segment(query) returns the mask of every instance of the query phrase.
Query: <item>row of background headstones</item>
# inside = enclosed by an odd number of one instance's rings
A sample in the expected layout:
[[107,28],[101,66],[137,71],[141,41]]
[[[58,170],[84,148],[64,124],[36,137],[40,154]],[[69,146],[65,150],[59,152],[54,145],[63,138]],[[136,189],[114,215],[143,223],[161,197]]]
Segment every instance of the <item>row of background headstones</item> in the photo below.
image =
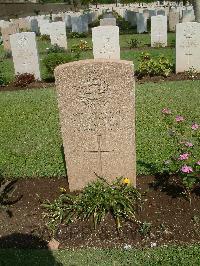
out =
[[[195,70],[200,71],[200,23],[194,22],[187,22],[183,23],[177,24],[176,41],[176,73],[181,72],[189,70],[192,66]],[[36,79],[40,80],[39,62],[36,41],[36,37],[35,33],[31,32],[26,32],[22,33],[18,33],[10,35],[10,40],[13,59],[14,62],[15,74],[30,73],[34,74]],[[119,31],[118,26],[100,26],[92,28],[92,33],[93,51],[94,59],[120,59]],[[159,28],[160,32],[159,38],[167,38],[167,29],[165,32],[166,34],[163,35],[163,28],[160,27],[161,23],[166,26],[166,16],[157,16],[160,20]],[[154,29],[155,39],[159,36]],[[151,25],[157,25],[156,22]]]
[[[94,58],[111,58],[120,59],[119,34],[119,27],[97,27],[93,29],[93,50]],[[24,29],[29,26],[28,29],[33,31],[35,30],[30,28],[31,24],[27,22],[37,22],[36,18],[32,19],[28,18],[31,20],[23,19],[17,19],[16,23],[1,29],[4,37],[5,49],[12,49],[13,56],[16,60],[14,60],[15,70],[16,73],[22,73],[26,70],[27,73],[31,68],[31,64],[26,64],[25,62],[21,64],[24,67],[20,67],[20,64],[17,59],[16,53],[15,51],[18,43],[23,47],[23,42],[26,43],[26,37],[21,38],[22,34],[16,34],[21,41],[17,42],[17,39],[14,41],[12,47],[10,47],[10,35],[18,32],[20,27]],[[167,16],[157,15],[159,16],[151,16],[151,45],[154,46],[158,44],[162,46],[167,46]],[[54,22],[51,23],[43,17],[43,21],[45,21],[45,26],[47,22],[49,26],[44,28],[49,30],[44,33],[50,35],[51,43],[67,49],[66,30],[66,23],[62,21]],[[190,65],[194,67],[198,70],[199,68],[198,64],[194,65],[190,63],[192,54],[190,46],[195,43],[196,45],[197,41],[196,40],[191,42],[191,40],[189,45],[188,41],[186,45],[187,49],[185,53],[187,58],[187,64],[179,64],[177,59],[177,66],[176,71],[180,73],[178,65],[180,65],[182,69],[186,70]],[[98,15],[102,13],[99,12],[101,11],[84,14],[76,13],[75,19],[79,19],[83,17],[90,17],[90,22],[95,21]],[[100,23],[104,26],[104,19],[108,24],[116,25],[115,18],[104,18]],[[36,78],[40,80],[39,69],[39,63],[36,70],[38,71],[34,71]],[[188,40],[192,38],[187,36],[187,31],[182,33],[185,35]],[[136,13],[138,16],[143,13]],[[18,58],[21,58],[21,51]],[[34,55],[37,55],[37,52],[33,52]],[[101,12],[104,10],[102,8]],[[196,35],[194,33],[194,38]],[[36,44],[34,46],[36,49]],[[17,65],[15,62],[17,61]],[[34,61],[37,62],[38,60]]]
[[[59,32],[62,28],[62,23],[54,23],[50,22],[50,17],[43,15],[44,16],[22,18],[9,21],[0,21],[0,26],[3,38],[4,44],[4,49],[10,50],[9,35],[20,31],[21,30],[25,31],[29,30],[42,35],[48,35],[52,36],[52,43],[55,43],[56,37],[56,33],[54,37],[52,33]],[[120,7],[115,7],[116,12],[120,14],[124,19],[130,22],[131,26],[137,26],[137,32],[142,33],[147,32],[147,20],[153,16],[160,15],[168,15],[169,25],[169,31],[175,31],[175,25],[181,21],[184,22],[189,22],[194,21],[194,12],[192,7],[188,6],[184,11],[188,11],[190,15],[183,15],[181,20],[181,13],[176,11],[178,9],[173,9],[168,12],[169,7],[167,7],[167,10],[163,9],[146,9],[141,9],[137,12]],[[88,24],[94,22],[98,17],[104,10],[103,8],[96,11],[89,12],[85,14],[77,13],[72,13],[52,14],[52,21],[64,21],[66,28],[71,28],[72,32],[76,32],[80,33],[84,32],[88,32]],[[63,37],[63,47],[67,49],[65,42]],[[62,29],[62,35],[64,32]],[[103,23],[99,25],[104,25]],[[111,25],[115,25],[115,23]]]
[[[139,34],[140,33],[147,31],[146,23],[147,19],[152,16],[159,15],[165,15],[169,16],[169,30],[173,31],[176,24],[180,22],[189,22],[194,21],[194,11],[192,6],[187,6],[185,7],[181,5],[179,6],[153,6],[152,4],[145,7],[143,6],[142,8],[137,5],[131,5],[128,7],[123,7],[121,6],[117,7],[111,6],[114,10],[133,26],[137,26]],[[97,10],[97,8],[93,11],[83,14],[83,12],[68,12],[56,14],[52,14],[51,17],[52,21],[64,21],[67,28],[71,28],[72,32],[76,32],[80,33],[84,32],[88,32],[88,25],[97,19],[100,14],[105,10],[104,5]],[[18,19],[14,19],[10,21],[6,21],[0,20],[0,28],[4,28],[14,24],[17,27],[23,29],[30,29],[38,34],[39,28],[41,34],[47,34],[50,27],[49,23],[50,15],[40,15],[42,16],[29,17]]]

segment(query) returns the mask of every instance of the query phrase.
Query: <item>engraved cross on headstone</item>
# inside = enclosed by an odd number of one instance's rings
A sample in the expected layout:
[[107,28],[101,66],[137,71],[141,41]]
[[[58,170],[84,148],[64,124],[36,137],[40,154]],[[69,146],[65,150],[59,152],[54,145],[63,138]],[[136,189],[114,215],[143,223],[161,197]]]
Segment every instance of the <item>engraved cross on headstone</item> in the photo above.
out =
[[192,54],[191,49],[191,45],[190,41],[192,38],[192,36],[186,36],[187,46],[186,45],[187,50],[188,51],[184,54],[187,55],[188,70],[190,67],[190,57]]
[[97,143],[98,147],[97,150],[90,150],[85,152],[96,153],[97,153],[98,157],[98,165],[99,171],[98,175],[101,176],[102,176],[103,171],[102,167],[103,169],[102,158],[102,154],[105,153],[111,152],[114,150],[105,150],[101,149],[101,141],[102,135],[98,134],[100,135],[97,135]]

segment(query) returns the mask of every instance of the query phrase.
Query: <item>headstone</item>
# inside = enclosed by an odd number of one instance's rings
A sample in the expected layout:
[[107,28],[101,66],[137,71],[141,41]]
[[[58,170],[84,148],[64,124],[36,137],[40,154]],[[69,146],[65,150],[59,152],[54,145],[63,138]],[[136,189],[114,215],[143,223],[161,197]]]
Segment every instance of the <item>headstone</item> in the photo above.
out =
[[31,31],[36,33],[36,35],[38,35],[40,31],[39,29],[39,25],[37,19],[31,19],[30,22]]
[[154,9],[148,9],[149,13],[149,17],[156,16],[157,14],[156,15],[156,10]]
[[72,26],[71,19],[71,15],[66,13],[65,12],[64,19],[64,20],[66,28],[71,28]]
[[10,41],[13,59],[15,71],[15,75],[26,73],[34,74],[35,78],[35,79],[40,80],[40,76],[39,63],[37,50],[36,41],[36,37],[35,33],[31,32],[24,32],[22,33],[17,33],[10,36]]
[[161,10],[157,10],[157,15],[161,15],[165,16],[165,10],[163,9],[159,9]]
[[120,55],[119,36],[119,27],[115,26],[98,26],[100,27],[96,27],[92,28],[92,33],[93,51],[94,59],[120,59]]
[[174,32],[175,32],[176,28],[176,26],[179,22],[179,12],[174,12],[170,11],[169,14],[169,31]]
[[8,50],[9,51],[11,50],[10,41],[10,35],[14,34],[15,33],[19,32],[19,28],[14,24],[12,24],[9,26],[1,29],[1,30],[3,41],[4,50]]
[[49,20],[44,19],[40,21],[39,20],[40,34],[43,35],[50,35],[51,27],[51,22],[50,24]]
[[116,26],[116,19],[114,18],[103,18],[105,19],[100,19],[100,26]]
[[113,14],[111,13],[113,12],[108,12],[110,13],[105,13],[103,16],[103,18],[114,18]]
[[137,33],[142,33],[147,32],[147,20],[144,15],[143,13],[138,13],[136,14],[137,22]]
[[57,45],[62,48],[67,49],[67,40],[66,33],[65,22],[59,21],[61,22],[53,22],[51,23],[50,36],[51,44],[53,45]]
[[194,7],[195,21],[200,23],[200,1],[193,0],[192,2]]
[[129,177],[134,186],[136,182],[135,129],[135,99],[133,69],[132,63],[127,61],[113,60],[87,60],[85,61],[78,61],[58,66],[55,70],[55,74],[62,136],[68,177],[69,187],[71,191],[83,189],[88,183],[97,179],[95,173],[99,176],[105,177],[109,182],[114,180],[120,176]]
[[71,17],[72,28],[72,32],[77,32],[79,33],[88,32],[88,19],[87,15],[81,15],[79,16]]
[[182,12],[182,22],[191,22],[195,20],[194,13],[195,12],[191,9],[188,10],[188,9],[184,10]]
[[133,11],[127,10],[127,20],[131,25],[131,26],[135,27],[137,23],[136,20],[136,14],[138,13]]
[[157,15],[159,16],[152,16],[151,19],[151,47],[156,47],[160,46],[164,47],[167,46],[167,16]]
[[192,68],[197,71],[200,72],[200,23],[194,22],[188,22],[186,23],[181,23],[177,24],[176,29],[176,73],[181,72],[187,71],[191,68]]

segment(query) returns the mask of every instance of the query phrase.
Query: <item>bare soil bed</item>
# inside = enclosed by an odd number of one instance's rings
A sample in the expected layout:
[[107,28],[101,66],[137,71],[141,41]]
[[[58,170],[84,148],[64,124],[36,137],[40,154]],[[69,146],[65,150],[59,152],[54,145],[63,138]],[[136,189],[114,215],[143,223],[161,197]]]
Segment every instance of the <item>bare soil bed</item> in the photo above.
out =
[[[119,234],[116,230],[115,223],[110,215],[98,227],[96,231],[94,230],[91,222],[78,222],[67,225],[60,225],[55,237],[60,243],[60,248],[100,247],[125,247],[129,245],[136,247],[153,246],[157,246],[165,244],[180,244],[200,242],[200,196],[197,189],[192,195],[191,205],[181,194],[181,188],[174,186],[174,182],[165,186],[155,186],[155,182],[156,178],[152,176],[137,177],[137,186],[142,194],[142,208],[137,215],[137,219],[146,224],[150,230],[146,230],[145,224],[140,230],[137,224],[130,222],[123,222],[123,228]],[[45,220],[43,217],[44,208],[41,207],[41,203],[47,199],[53,201],[60,193],[60,187],[68,188],[66,178],[55,179],[55,178],[43,178],[39,179],[20,180],[16,183],[17,187],[13,195],[13,201],[18,200],[9,206],[9,211],[2,210],[0,213],[0,248],[6,248],[10,247],[21,248],[45,248],[47,243],[52,237],[47,229]],[[37,239],[37,244],[34,240]]]

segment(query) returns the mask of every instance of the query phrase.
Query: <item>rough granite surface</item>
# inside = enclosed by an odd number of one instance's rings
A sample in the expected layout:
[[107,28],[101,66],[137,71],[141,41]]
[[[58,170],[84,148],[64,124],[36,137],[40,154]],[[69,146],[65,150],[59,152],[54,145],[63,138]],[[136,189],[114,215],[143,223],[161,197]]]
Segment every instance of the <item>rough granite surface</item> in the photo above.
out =
[[130,178],[134,186],[136,181],[136,163],[135,140],[135,90],[133,66],[132,62],[116,60],[100,59],[96,60],[86,60],[74,62],[58,66],[55,70],[56,86],[57,90],[61,129],[70,190],[72,191],[81,189],[91,181],[96,179],[96,174],[104,177],[109,181],[121,176]]

